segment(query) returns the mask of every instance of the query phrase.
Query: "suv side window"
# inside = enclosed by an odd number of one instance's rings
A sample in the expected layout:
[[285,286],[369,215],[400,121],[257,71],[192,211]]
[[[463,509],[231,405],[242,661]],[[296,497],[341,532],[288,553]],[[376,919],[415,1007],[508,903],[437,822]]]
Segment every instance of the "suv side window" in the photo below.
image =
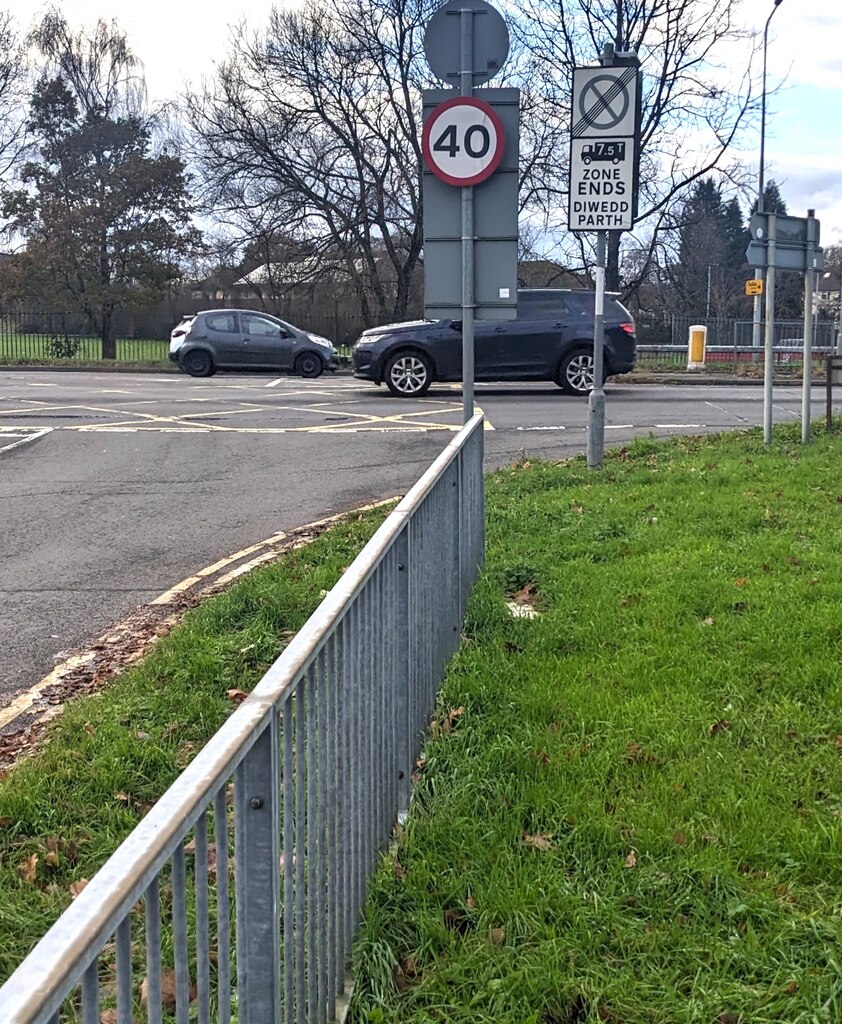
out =
[[567,294],[559,290],[521,292],[518,297],[517,320],[539,320],[556,319],[567,316],[569,312]]
[[235,314],[231,313],[220,313],[210,315],[205,318],[207,328],[213,331],[228,333],[238,333],[238,329]]
[[242,314],[243,328],[244,333],[257,337],[269,337],[277,339],[283,331],[279,324],[274,323],[256,315],[250,314]]

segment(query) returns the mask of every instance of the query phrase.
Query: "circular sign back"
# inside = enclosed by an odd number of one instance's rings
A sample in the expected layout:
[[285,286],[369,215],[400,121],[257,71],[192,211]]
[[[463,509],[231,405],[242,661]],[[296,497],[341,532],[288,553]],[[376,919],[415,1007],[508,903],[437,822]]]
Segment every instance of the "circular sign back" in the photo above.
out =
[[490,105],[474,97],[459,96],[442,103],[434,109],[425,124],[422,137],[422,148],[425,161],[430,170],[443,181],[454,186],[469,186],[478,184],[492,175],[500,164],[505,146],[504,129],[500,118]]
[[461,69],[461,33],[460,16],[463,9],[473,10],[472,21],[473,76],[475,85],[482,85],[500,71],[507,58],[509,47],[509,34],[505,20],[499,11],[484,0],[450,0],[436,10],[426,25],[424,37],[424,48],[428,63],[434,75],[449,86],[458,86]]

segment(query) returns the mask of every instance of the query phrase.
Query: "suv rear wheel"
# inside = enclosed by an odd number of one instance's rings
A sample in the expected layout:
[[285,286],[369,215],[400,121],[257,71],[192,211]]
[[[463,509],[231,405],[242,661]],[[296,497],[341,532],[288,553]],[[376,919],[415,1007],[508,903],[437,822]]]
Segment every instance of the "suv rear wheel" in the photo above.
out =
[[[559,365],[555,382],[564,391],[569,394],[579,396],[586,396],[593,390],[594,380],[594,359],[592,350],[584,347],[572,350],[563,357]],[[603,383],[607,376],[604,369],[603,376]]]
[[399,397],[417,397],[426,393],[432,383],[433,377],[432,365],[428,357],[419,351],[403,351],[395,354],[387,361],[385,373],[385,381],[391,393]]

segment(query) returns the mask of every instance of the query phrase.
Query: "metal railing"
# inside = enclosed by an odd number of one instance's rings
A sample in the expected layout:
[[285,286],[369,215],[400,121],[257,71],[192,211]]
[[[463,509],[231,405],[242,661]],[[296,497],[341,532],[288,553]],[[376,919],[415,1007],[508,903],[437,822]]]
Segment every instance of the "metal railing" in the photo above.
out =
[[394,510],[256,687],[88,884],[0,990],[0,1020],[5,1024],[99,1023],[105,1003],[116,1003],[117,1024],[130,1024],[136,1012],[152,1024],[164,1020],[254,1024],[324,1024],[334,1018],[337,998],[346,990],[346,966],[365,898],[366,882],[408,801],[411,776],[447,661],[460,643],[462,614],[483,553],[483,419],[472,419]]

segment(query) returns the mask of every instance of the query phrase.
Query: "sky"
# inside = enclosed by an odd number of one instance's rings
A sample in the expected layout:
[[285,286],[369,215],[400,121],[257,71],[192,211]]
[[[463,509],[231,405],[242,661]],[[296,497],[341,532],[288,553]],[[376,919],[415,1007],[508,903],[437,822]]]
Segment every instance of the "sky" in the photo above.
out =
[[[842,2],[835,0],[783,0],[771,20],[768,50],[768,101],[766,135],[766,180],[778,180],[791,215],[804,216],[811,207],[821,222],[822,244],[842,243]],[[72,25],[93,24],[98,17],[116,18],[128,36],[131,47],[144,64],[150,96],[156,100],[171,99],[183,89],[186,80],[212,74],[214,63],[224,58],[231,36],[231,27],[244,19],[256,28],[265,23],[273,0],[236,0],[222,5],[200,0],[64,0],[58,3]],[[746,27],[761,32],[772,5],[772,0],[743,0],[741,18]],[[37,0],[0,0],[0,8],[8,9],[23,28],[29,27],[38,10]],[[755,151],[746,148],[741,157],[755,176],[759,165],[759,132]]]

